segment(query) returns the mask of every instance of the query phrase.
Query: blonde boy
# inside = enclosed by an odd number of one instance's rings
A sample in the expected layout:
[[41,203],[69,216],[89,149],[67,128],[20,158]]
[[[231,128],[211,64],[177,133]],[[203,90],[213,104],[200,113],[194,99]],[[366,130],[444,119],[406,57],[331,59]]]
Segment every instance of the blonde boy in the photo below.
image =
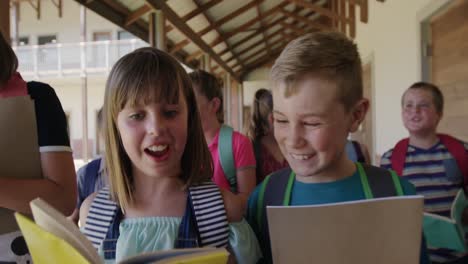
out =
[[[355,44],[342,34],[335,32],[319,32],[305,35],[289,43],[276,61],[271,70],[271,77],[274,109],[273,113],[275,137],[283,154],[289,163],[291,168],[272,174],[254,191],[249,200],[248,218],[259,240],[265,257],[264,262],[271,263],[271,253],[267,225],[265,207],[269,205],[297,205],[320,204],[397,195],[414,194],[414,187],[404,179],[400,181],[396,175],[391,175],[387,170],[352,162],[346,155],[345,148],[348,134],[355,131],[364,118],[369,104],[367,99],[363,98],[361,61]],[[365,190],[364,180],[369,183],[376,182],[385,187],[380,189],[370,185],[370,196]],[[424,251],[422,260],[428,260]],[[361,176],[358,167],[365,172]]]

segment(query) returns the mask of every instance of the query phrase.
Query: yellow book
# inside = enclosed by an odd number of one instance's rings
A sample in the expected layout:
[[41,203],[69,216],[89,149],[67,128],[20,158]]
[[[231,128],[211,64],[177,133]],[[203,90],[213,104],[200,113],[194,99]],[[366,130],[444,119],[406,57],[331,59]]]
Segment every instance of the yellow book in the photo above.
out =
[[[99,256],[89,240],[82,234],[76,225],[55,209],[44,201],[38,198],[30,202],[30,204],[35,222],[17,212],[15,215],[19,226],[23,234],[31,255],[34,264],[65,263],[76,264],[103,263],[103,261]],[[123,264],[155,263],[176,264],[223,264],[228,262],[229,253],[223,248],[194,248],[192,249],[178,249],[146,253],[122,261]]]

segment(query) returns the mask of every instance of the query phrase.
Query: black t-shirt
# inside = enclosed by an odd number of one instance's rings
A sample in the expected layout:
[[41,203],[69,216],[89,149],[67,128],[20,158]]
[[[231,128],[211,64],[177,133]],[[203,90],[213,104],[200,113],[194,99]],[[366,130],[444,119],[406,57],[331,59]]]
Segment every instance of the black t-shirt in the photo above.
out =
[[67,130],[67,123],[66,116],[59,100],[53,88],[47,84],[36,82],[27,82],[28,93],[34,101],[35,107],[37,125],[38,135],[38,142],[41,152],[54,151],[71,151],[69,138]]

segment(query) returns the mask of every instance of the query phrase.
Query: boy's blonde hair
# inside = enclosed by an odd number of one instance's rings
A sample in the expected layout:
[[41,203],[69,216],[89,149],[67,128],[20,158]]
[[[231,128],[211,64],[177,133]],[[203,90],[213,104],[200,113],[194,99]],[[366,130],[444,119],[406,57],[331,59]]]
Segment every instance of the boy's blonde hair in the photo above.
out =
[[285,96],[289,96],[296,93],[295,82],[306,75],[310,74],[319,78],[336,83],[338,90],[338,98],[348,112],[363,96],[362,69],[360,57],[356,45],[342,33],[336,32],[317,32],[307,34],[290,42],[282,52],[275,62],[270,73],[270,78],[272,82],[273,88],[282,83],[286,84]]
[[154,48],[147,47],[138,49],[126,55],[117,61],[110,73],[106,85],[104,107],[103,107],[106,162],[110,180],[110,188],[114,199],[119,203],[123,211],[133,202],[134,189],[132,171],[132,164],[123,146],[117,126],[117,116],[127,103],[133,105],[152,102],[177,104],[180,96],[184,96],[187,106],[188,115],[187,140],[181,162],[182,173],[180,177],[185,184],[184,188],[210,179],[213,171],[212,161],[203,132],[194,94],[190,78],[180,64],[170,55]]

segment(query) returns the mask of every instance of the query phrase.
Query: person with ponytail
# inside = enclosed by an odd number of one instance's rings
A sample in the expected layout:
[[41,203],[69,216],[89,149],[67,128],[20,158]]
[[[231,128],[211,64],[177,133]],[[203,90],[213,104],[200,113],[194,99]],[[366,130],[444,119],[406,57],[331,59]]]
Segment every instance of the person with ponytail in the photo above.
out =
[[274,136],[272,113],[273,107],[273,101],[271,92],[267,89],[261,88],[255,94],[250,122],[249,123],[246,134],[252,140],[256,161],[257,162],[256,173],[257,184],[263,181],[266,176],[275,171],[288,167],[288,162],[283,156],[275,139]]

